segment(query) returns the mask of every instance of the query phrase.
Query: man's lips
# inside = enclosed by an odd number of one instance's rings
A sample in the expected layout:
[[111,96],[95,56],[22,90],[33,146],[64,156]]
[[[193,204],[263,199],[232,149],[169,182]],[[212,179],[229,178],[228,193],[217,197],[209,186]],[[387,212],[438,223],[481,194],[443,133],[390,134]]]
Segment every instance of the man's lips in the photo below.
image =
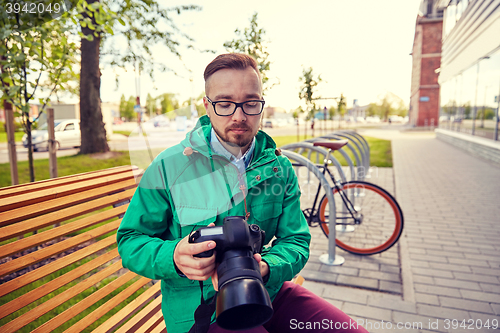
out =
[[235,133],[243,133],[249,130],[250,129],[244,128],[232,128],[228,130],[231,131]]

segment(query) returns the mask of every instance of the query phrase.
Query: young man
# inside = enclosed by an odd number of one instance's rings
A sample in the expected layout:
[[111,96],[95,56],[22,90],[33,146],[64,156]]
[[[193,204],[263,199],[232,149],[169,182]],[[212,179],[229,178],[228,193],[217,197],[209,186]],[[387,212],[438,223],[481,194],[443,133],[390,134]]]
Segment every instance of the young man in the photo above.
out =
[[[266,288],[273,303],[274,315],[264,326],[253,329],[248,332],[280,332],[295,331],[307,322],[321,322],[325,331],[335,331],[335,327],[327,324],[331,321],[346,323],[339,331],[349,331],[355,322],[325,301],[299,286],[288,283],[303,267],[308,260],[310,236],[307,223],[300,209],[300,190],[290,161],[282,155],[271,138],[258,129],[264,104],[260,74],[254,59],[244,54],[226,54],[219,56],[208,65],[204,73],[206,95],[204,102],[207,113],[181,143],[164,151],[153,161],[144,174],[118,230],[118,248],[125,267],[141,275],[161,281],[163,301],[162,309],[168,332],[188,332],[194,322],[194,313],[200,302],[201,295],[207,301],[214,297],[217,286],[215,254],[208,258],[200,258],[193,256],[214,248],[215,242],[188,243],[189,234],[200,227],[221,225],[226,216],[246,216],[249,224],[256,224],[266,232],[264,244],[273,243],[255,256]],[[213,314],[209,332],[228,332],[217,326]]]

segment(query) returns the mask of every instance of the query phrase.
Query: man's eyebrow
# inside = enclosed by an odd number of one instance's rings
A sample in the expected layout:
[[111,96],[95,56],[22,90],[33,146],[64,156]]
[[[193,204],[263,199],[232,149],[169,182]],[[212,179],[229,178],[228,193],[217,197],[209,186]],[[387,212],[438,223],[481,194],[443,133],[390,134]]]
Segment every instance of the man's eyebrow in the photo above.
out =
[[[231,95],[219,94],[214,97],[214,101],[223,100],[234,100],[233,96]],[[245,97],[245,99],[256,99],[260,100],[261,99],[260,95],[256,94],[247,94]]]

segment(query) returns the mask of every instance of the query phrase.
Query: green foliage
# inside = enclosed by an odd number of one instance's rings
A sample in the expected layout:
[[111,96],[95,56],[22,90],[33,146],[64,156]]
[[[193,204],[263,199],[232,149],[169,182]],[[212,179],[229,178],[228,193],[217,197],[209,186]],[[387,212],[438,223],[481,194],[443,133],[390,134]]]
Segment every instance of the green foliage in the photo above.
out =
[[264,93],[278,83],[270,84],[268,74],[271,62],[268,60],[269,54],[266,50],[264,36],[266,32],[263,28],[259,28],[257,21],[258,13],[254,13],[250,21],[250,27],[243,30],[237,29],[235,31],[237,38],[224,43],[224,46],[228,52],[234,52],[247,54],[253,57],[257,61],[259,70],[262,76],[263,92]]
[[346,112],[346,100],[343,94],[342,93],[339,99],[337,107],[338,113],[342,116],[344,116]]
[[161,113],[164,114],[175,110],[179,108],[180,107],[179,102],[176,98],[176,94],[170,93],[165,93],[157,97],[160,101]]
[[[151,47],[155,45],[164,45],[172,53],[180,59],[181,55],[179,49],[182,45],[189,49],[194,49],[193,39],[179,29],[174,21],[174,16],[187,11],[202,10],[200,6],[187,5],[165,8],[156,0],[131,0],[125,1],[117,0],[105,1],[115,14],[114,18],[104,30],[102,51],[104,63],[116,67],[126,70],[129,66],[137,67],[140,72],[145,72],[153,79],[155,71],[175,71],[154,59]],[[127,47],[120,50],[116,49],[116,43],[107,43],[113,33],[125,39]],[[183,44],[176,37],[180,37],[187,43]],[[207,52],[211,51],[201,50]]]
[[323,80],[319,74],[317,77],[314,76],[312,66],[307,69],[303,69],[302,76],[298,79],[302,84],[299,93],[299,98],[304,100],[307,106],[309,113],[313,111],[316,107],[314,100],[315,98],[314,93],[315,95],[315,87]]
[[378,103],[370,103],[370,104],[367,110],[367,116],[379,116],[382,120],[387,120],[390,115],[398,115],[404,117],[408,114],[408,109],[403,100],[399,97],[394,94],[389,92],[385,96],[381,97]]
[[[29,104],[33,99],[38,87],[42,85],[41,78],[45,78],[44,86],[52,92],[56,90],[65,89],[65,84],[76,76],[72,66],[76,64],[76,54],[78,47],[75,42],[68,38],[71,28],[68,22],[68,15],[64,13],[62,17],[26,31],[18,31],[8,24],[0,28],[0,35],[2,39],[0,43],[0,67],[2,68],[0,76],[2,96],[1,101],[5,100],[14,106],[20,112],[26,132],[31,124],[29,117]],[[50,101],[50,93],[49,96],[38,100],[43,109]]]
[[132,121],[133,120],[137,117],[135,112],[134,111],[134,107],[136,104],[136,98],[132,96],[130,96],[128,100],[126,100],[124,95],[122,94],[119,107],[120,117],[125,117],[128,121]]
[[146,100],[146,107],[147,113],[153,115],[153,116],[156,115],[157,111],[157,103],[156,98],[154,98],[148,93]]
[[336,111],[335,107],[331,106],[328,110],[328,115],[329,119],[333,119],[334,115],[335,117]]

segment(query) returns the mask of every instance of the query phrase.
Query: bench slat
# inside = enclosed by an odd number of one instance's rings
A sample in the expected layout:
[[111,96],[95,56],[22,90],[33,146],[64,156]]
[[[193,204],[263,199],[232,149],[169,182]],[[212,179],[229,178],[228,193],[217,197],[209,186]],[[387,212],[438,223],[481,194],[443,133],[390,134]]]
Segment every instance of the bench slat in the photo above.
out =
[[114,174],[129,172],[132,174],[137,168],[129,166],[114,167],[116,168],[95,171],[62,177],[44,180],[31,183],[11,186],[3,188],[0,188],[0,199],[5,197],[37,191],[54,187],[73,183]]
[[135,179],[130,174],[126,173],[124,174],[112,175],[97,179],[93,179],[80,182],[73,184],[65,185],[58,187],[46,189],[31,193],[3,198],[0,204],[0,212],[22,207],[40,202],[44,202],[48,200],[59,198],[76,193],[81,193],[83,191],[95,188],[100,188],[105,185],[116,183],[121,181],[128,180],[132,182],[131,186],[135,186]]
[[163,319],[162,322],[149,333],[167,333],[166,326],[166,325]]
[[150,332],[152,328],[153,329],[158,326],[163,322],[164,322],[163,317],[161,310],[161,306],[153,315],[152,317],[147,320],[147,322],[136,330],[137,333],[143,333]]
[[24,206],[0,213],[0,227],[1,227],[31,218],[59,210],[65,208],[70,207],[104,197],[108,195],[123,191],[123,190],[132,188],[136,186],[135,181],[130,179],[124,181],[97,188],[59,198],[44,201],[40,203],[26,204]]
[[100,271],[63,292],[41,304],[6,324],[2,328],[2,333],[9,333],[14,332],[30,323],[69,300],[110,275],[116,272],[122,268],[121,260]]
[[76,333],[82,331],[118,305],[132,295],[151,281],[152,280],[141,276],[141,278],[130,286],[109,300],[83,319],[73,325],[64,332],[68,333]]
[[1,306],[0,307],[0,319],[1,319],[31,303],[54,291],[87,273],[113,259],[120,256],[116,248],[111,251],[97,257],[91,261],[86,263],[55,279],[9,302]]
[[0,247],[0,258],[8,256],[39,245],[51,240],[68,235],[69,234],[92,226],[119,216],[125,213],[128,206],[128,204],[121,206],[92,215],[45,231],[4,245]]
[[84,218],[37,234],[2,246],[0,246],[0,258],[8,256],[39,245],[49,241],[92,226],[118,216],[125,213],[129,204],[121,206],[93,215]]
[[[0,241],[12,238],[35,230],[39,230],[50,225],[62,222],[75,217],[79,216],[131,199],[135,189],[132,189],[122,192],[107,196],[103,198],[62,209],[40,216],[39,216],[6,226],[0,229]],[[56,205],[61,204],[59,201]],[[47,205],[51,205],[51,203],[47,203]]]
[[[30,250],[27,254],[0,265],[0,277],[17,272],[23,274],[0,285],[0,297],[16,298],[0,306],[0,319],[7,322],[0,327],[2,333],[29,329],[33,332],[48,332],[72,324],[66,332],[80,332],[103,321],[95,332],[112,332],[118,328],[133,327],[132,332],[166,332],[161,310],[161,288],[159,282],[150,286],[151,280],[124,269],[116,247],[116,232],[143,173],[137,167],[123,166],[110,169],[90,172],[4,188],[0,189],[0,242],[11,242],[0,246],[0,258],[22,255],[23,251]],[[142,288],[146,289],[128,304],[123,303]],[[107,320],[102,319],[117,307],[123,308]],[[74,304],[77,296],[90,291],[90,295]],[[105,279],[110,281],[106,286],[94,288]],[[15,239],[35,231],[40,231],[25,238]],[[42,280],[44,285],[33,285]],[[63,275],[61,269],[69,270]],[[56,277],[48,280],[52,273]],[[85,257],[88,262],[80,263]],[[88,314],[89,309],[98,307]],[[105,236],[101,241],[96,239]],[[105,303],[97,307],[105,299]],[[49,246],[47,242],[55,243]]]
[[0,285],[0,297],[1,297],[27,285],[33,282],[51,274],[72,264],[107,247],[116,243],[116,236],[112,235],[98,242],[88,246],[41,267]]
[[[130,271],[119,277],[77,303],[51,319],[31,332],[34,333],[51,332],[55,329],[78,315],[97,302],[128,282],[138,275]],[[93,313],[92,313],[71,326],[74,327],[82,322],[86,328],[92,324]]]
[[13,260],[4,264],[0,265],[0,276],[3,276],[12,273],[36,263],[80,244],[115,230],[119,227],[121,220],[114,221],[107,224],[71,238],[60,242],[48,247],[44,248],[25,256]]
[[150,313],[155,311],[154,309],[159,303],[161,307],[161,283],[157,282],[151,287],[128,304],[104,323],[95,329],[92,333],[105,333],[113,331],[131,316],[135,314],[142,307],[152,299],[154,300],[123,325],[116,333],[121,332],[135,332],[133,328],[135,324]]
[[[162,297],[160,293],[160,296],[155,299],[136,316],[135,316],[121,328],[115,333],[135,333],[141,327],[153,316],[159,311],[161,312],[161,307]],[[161,283],[156,283],[159,284]]]

